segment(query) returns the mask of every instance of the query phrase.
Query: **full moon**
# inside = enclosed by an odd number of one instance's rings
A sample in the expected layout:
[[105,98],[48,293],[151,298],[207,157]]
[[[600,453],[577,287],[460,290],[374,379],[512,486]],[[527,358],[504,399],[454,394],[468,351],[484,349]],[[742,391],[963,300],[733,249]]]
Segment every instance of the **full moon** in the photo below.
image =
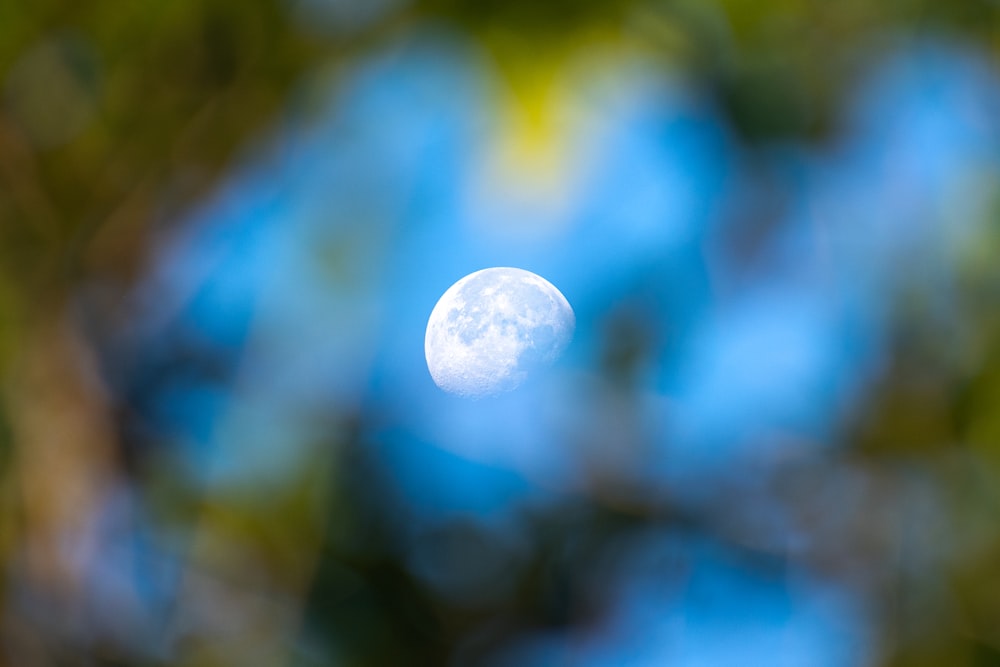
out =
[[470,398],[490,396],[515,389],[535,371],[550,366],[561,354],[571,340],[575,327],[575,315],[565,297],[550,283],[536,274],[517,268],[500,267],[484,269],[465,276],[448,289],[433,308],[426,328],[425,351],[428,368],[435,383],[447,392]]

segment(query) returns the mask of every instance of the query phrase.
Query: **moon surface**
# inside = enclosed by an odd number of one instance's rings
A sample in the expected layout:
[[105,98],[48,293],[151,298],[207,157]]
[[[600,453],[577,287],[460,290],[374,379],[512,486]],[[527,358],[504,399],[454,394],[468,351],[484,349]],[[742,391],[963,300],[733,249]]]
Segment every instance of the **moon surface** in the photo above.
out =
[[575,326],[575,314],[565,298],[551,283],[534,273],[516,268],[499,267],[480,270],[461,278],[445,292],[433,309],[428,322],[425,339],[425,354],[429,371],[435,383],[447,392],[470,398],[490,396],[515,389],[533,373],[554,363],[572,339]]

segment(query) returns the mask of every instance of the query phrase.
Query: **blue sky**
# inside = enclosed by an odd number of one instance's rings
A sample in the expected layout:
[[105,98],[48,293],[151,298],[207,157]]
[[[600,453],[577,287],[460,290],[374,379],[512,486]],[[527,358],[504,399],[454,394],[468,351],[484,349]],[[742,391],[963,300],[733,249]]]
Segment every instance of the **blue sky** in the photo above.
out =
[[[998,86],[976,55],[948,44],[901,44],[855,89],[836,139],[823,146],[786,145],[750,155],[704,93],[635,56],[604,69],[573,69],[552,113],[561,137],[538,149],[557,169],[532,172],[532,163],[505,162],[505,88],[488,56],[451,34],[428,30],[394,43],[333,84],[321,75],[303,85],[302,104],[165,243],[153,273],[135,296],[146,322],[136,336],[169,357],[180,331],[227,361],[225,379],[178,374],[150,398],[148,419],[199,484],[222,488],[289,484],[352,415],[366,415],[370,448],[393,481],[412,518],[414,545],[432,526],[461,516],[518,543],[517,510],[580,495],[712,507],[737,488],[752,509],[767,514],[772,505],[755,491],[777,461],[838,448],[843,421],[887,362],[887,321],[901,292],[922,294],[947,330],[956,267],[976,237],[990,197],[981,183],[998,168],[997,104]],[[719,546],[693,541],[671,546],[695,571],[683,592],[644,587],[648,572],[625,568],[606,626],[578,649],[576,664],[866,665],[872,651],[860,631],[863,604],[819,582],[762,579]],[[472,402],[443,394],[430,380],[423,358],[423,330],[434,303],[457,278],[487,266],[517,266],[540,274],[562,290],[577,314],[577,338],[552,373],[507,396]],[[762,197],[760,172],[787,203],[748,261],[725,251],[745,207]],[[511,664],[550,664],[572,638],[550,636],[518,648],[530,657]],[[605,359],[625,342],[639,350],[628,378],[613,378]],[[414,569],[446,589],[432,565],[415,556]],[[662,546],[633,546],[639,559]]]

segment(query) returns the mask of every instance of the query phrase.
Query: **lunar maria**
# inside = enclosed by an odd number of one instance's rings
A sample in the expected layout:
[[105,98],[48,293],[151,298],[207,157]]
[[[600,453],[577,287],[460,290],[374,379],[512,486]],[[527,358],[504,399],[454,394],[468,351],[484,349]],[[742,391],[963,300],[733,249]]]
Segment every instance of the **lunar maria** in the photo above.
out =
[[575,316],[571,307],[561,292],[545,279],[529,271],[506,266],[480,270],[461,278],[444,293],[431,312],[425,336],[425,352],[428,368],[435,383],[444,391],[466,397],[478,398],[514,390],[532,375],[540,372],[556,361],[570,342],[575,328]]

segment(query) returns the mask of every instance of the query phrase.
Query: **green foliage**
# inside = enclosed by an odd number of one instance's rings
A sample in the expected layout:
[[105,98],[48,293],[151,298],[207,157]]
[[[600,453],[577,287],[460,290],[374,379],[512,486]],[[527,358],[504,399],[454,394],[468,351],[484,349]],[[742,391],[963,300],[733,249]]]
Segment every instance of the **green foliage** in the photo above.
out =
[[233,155],[273,122],[289,91],[319,50],[301,35],[282,1],[261,0],[256,2],[84,3],[69,6],[60,2],[5,4],[10,21],[0,21],[0,79],[8,81],[0,128],[0,207],[5,222],[0,229],[0,262],[8,279],[35,290],[58,293],[91,272],[120,279],[128,276],[143,253],[143,238],[148,229],[205,192]]
[[[67,318],[68,304],[95,285],[110,290],[113,303],[146,267],[155,234],[212,191],[226,171],[273,130],[303,81],[318,72],[349,72],[357,54],[416,25],[444,25],[481,44],[513,78],[573,48],[586,48],[592,35],[638,48],[715,98],[750,156],[788,139],[821,142],[836,136],[845,92],[868,68],[871,54],[928,33],[996,55],[1000,50],[1000,3],[989,0],[960,2],[841,0],[421,0],[399,3],[372,22],[343,32],[303,20],[292,0],[182,0],[155,2],[0,1],[0,379],[0,566],[7,566],[31,524],[20,506],[26,493],[14,471],[20,438],[10,396],[22,390],[15,371],[44,325]],[[347,454],[328,470],[324,463],[300,472],[298,488],[243,489],[203,496],[188,471],[173,468],[169,455],[150,454],[128,473],[135,477],[154,521],[169,531],[202,533],[190,561],[223,570],[228,556],[218,554],[219,541],[253,545],[248,571],[303,607],[301,665],[326,664],[307,650],[311,644],[349,664],[445,664],[469,631],[493,613],[501,620],[467,652],[479,658],[521,630],[564,626],[589,610],[568,592],[611,543],[640,524],[689,525],[689,518],[654,516],[642,507],[616,511],[586,503],[530,518],[529,532],[536,551],[513,575],[512,593],[495,607],[465,608],[436,596],[405,567],[391,484],[377,475],[356,432],[317,446],[309,461],[323,460],[322,445],[344,446]],[[919,294],[903,295],[893,314],[893,354],[863,405],[854,406],[845,435],[849,462],[871,478],[869,523],[842,528],[858,542],[807,556],[810,566],[849,578],[886,554],[897,530],[950,547],[928,570],[940,576],[931,583],[907,574],[906,553],[888,579],[879,611],[893,635],[886,665],[1000,665],[1000,533],[995,522],[1000,505],[1000,283],[997,279],[1000,233],[995,230],[962,249],[960,302],[946,325]],[[654,342],[653,334],[625,315],[608,322],[618,346],[606,352],[609,375],[624,388]],[[372,242],[365,224],[316,250],[329,265],[331,285],[350,286],[369,277],[357,248]],[[824,485],[814,471],[782,477],[803,523],[820,522],[830,508],[816,507],[815,492]],[[460,563],[504,548],[461,522],[438,535]],[[906,509],[906,494],[892,495],[916,480],[930,488],[946,529]],[[227,664],[222,644],[192,651],[192,664]],[[114,653],[107,664],[137,664]],[[727,532],[710,521],[705,531]]]

